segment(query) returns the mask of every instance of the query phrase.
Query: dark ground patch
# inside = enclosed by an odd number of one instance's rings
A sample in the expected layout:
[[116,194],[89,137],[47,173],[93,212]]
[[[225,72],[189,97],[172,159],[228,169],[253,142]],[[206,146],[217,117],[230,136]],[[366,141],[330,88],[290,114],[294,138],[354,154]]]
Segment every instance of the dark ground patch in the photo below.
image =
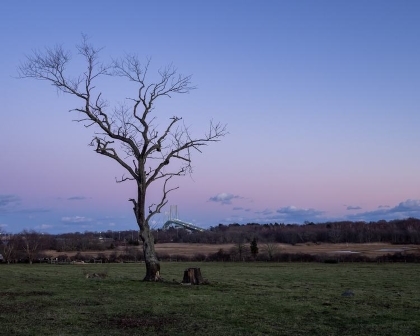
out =
[[137,315],[120,315],[109,319],[109,324],[115,327],[124,329],[139,328],[150,328],[159,331],[163,330],[166,327],[172,327],[180,323],[180,320],[174,317],[152,315],[135,316]]
[[45,291],[37,291],[17,292],[9,291],[7,292],[0,292],[0,297],[8,297],[12,298],[19,297],[41,296],[51,296],[55,294],[53,292]]

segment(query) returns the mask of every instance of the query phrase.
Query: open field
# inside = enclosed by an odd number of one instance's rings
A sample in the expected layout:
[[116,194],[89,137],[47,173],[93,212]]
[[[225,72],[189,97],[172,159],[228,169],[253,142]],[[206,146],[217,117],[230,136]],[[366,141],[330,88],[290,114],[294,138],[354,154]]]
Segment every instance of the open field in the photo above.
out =
[[[293,245],[287,244],[273,244],[275,250],[281,253],[303,253],[320,255],[318,254],[333,254],[351,252],[361,253],[361,255],[372,256],[376,256],[403,251],[411,253],[420,253],[420,245],[394,245],[387,243],[357,244],[317,244],[309,243],[307,244],[297,244]],[[191,256],[197,253],[207,254],[216,252],[220,249],[228,250],[235,246],[231,244],[220,244],[216,245],[206,244],[194,244],[172,243],[168,243],[166,244],[157,244],[156,249],[158,252],[170,254],[177,254]],[[259,250],[264,253],[265,244],[259,244]],[[249,243],[245,245],[249,246]]]
[[[140,264],[97,264],[75,265],[26,264],[0,265],[0,335],[236,335],[393,335],[420,335],[420,264],[388,263],[374,264],[269,263],[162,263],[162,273],[167,282],[161,283],[144,283],[140,281],[144,273],[144,266]],[[210,281],[210,285],[196,286],[179,285],[184,269],[192,266],[201,267],[203,276]],[[85,278],[87,273],[107,273],[105,278]]]
[[[325,254],[331,255],[351,252],[370,257],[374,257],[391,253],[400,252],[404,251],[410,253],[420,254],[420,245],[395,245],[388,243],[354,244],[317,244],[310,243],[306,244],[298,244],[294,245],[284,244],[273,244],[276,251],[282,253],[303,253],[320,255]],[[157,253],[172,255],[194,256],[195,254],[200,253],[207,255],[216,252],[221,249],[227,251],[233,247],[233,244],[200,244],[178,243],[164,243],[155,245]],[[85,255],[89,255],[96,256],[99,252],[108,255],[114,252],[122,253],[126,247],[120,246],[115,250],[99,251],[101,252],[91,251],[81,252]],[[69,252],[58,252],[50,250],[44,252],[50,256],[55,257],[61,254],[66,254],[70,256],[76,255],[77,251]],[[265,244],[259,244],[259,248],[260,252],[264,252]],[[141,247],[136,247],[140,249]]]

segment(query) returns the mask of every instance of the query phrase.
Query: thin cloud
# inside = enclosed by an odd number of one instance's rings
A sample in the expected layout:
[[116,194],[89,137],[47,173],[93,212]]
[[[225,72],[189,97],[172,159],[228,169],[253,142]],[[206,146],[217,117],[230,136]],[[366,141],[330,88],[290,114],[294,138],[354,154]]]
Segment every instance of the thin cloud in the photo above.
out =
[[258,214],[263,215],[265,216],[270,215],[274,212],[273,211],[269,209],[266,209],[262,211],[257,211],[254,213]]
[[243,217],[239,215],[231,215],[233,216],[229,216],[221,220],[221,222],[230,223],[242,223],[247,220]]
[[40,225],[35,227],[35,229],[40,230],[46,230],[54,228],[54,226],[52,225],[46,224],[42,224]]
[[306,209],[304,208],[300,208],[293,206],[289,206],[278,209],[276,212],[284,221],[291,222],[302,222],[308,220],[313,221],[321,218],[318,218],[326,212],[318,210],[311,208]]
[[233,209],[234,211],[243,210],[243,208],[241,207],[234,207]]
[[0,195],[0,214],[10,213],[13,214],[32,214],[49,212],[51,210],[44,208],[22,208],[21,205],[21,199],[19,196],[15,195]]
[[74,216],[72,217],[62,217],[61,220],[62,222],[69,223],[82,223],[91,222],[92,220],[93,219],[81,216]]
[[213,197],[210,197],[209,200],[210,201],[223,204],[224,205],[228,204],[232,204],[232,200],[236,199],[240,199],[244,198],[237,195],[235,195],[228,193],[220,193]]
[[347,208],[345,209],[350,210],[358,210],[363,209],[359,206],[347,206]]
[[0,195],[0,213],[4,213],[12,211],[16,206],[20,205],[21,201],[20,197],[19,197],[16,195]]
[[319,222],[324,221],[327,219],[324,217],[325,211],[318,210],[310,208],[308,209],[300,208],[293,206],[286,206],[273,211],[269,209],[253,212],[257,216],[253,218],[246,218],[245,220],[248,222],[263,223],[276,222],[292,224],[304,223],[306,221]]
[[89,198],[82,196],[73,196],[66,199],[71,201],[75,200],[85,200]]
[[50,209],[42,208],[29,208],[27,209],[22,209],[14,211],[15,213],[28,214],[44,213],[52,211]]

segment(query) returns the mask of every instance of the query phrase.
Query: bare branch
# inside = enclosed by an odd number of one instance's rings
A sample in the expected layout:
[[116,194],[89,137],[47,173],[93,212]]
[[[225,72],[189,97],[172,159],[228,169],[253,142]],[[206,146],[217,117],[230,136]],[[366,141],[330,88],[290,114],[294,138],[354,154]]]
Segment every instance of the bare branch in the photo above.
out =
[[130,180],[135,180],[134,178],[130,177],[125,177],[125,175],[123,175],[121,179],[119,179],[115,178],[116,182],[116,183],[120,183]]
[[129,172],[132,177],[133,180],[138,180],[139,176],[137,175],[135,170],[133,170],[133,168],[120,158],[114,148],[110,147],[108,147],[108,145],[114,143],[114,141],[107,141],[98,137],[96,137],[92,140],[91,144],[92,146],[95,142],[96,143],[96,147],[95,151],[100,154],[107,156],[115,160],[116,161]]
[[163,185],[163,192],[162,197],[159,203],[157,204],[151,204],[149,207],[149,213],[146,218],[146,222],[149,223],[149,221],[155,214],[160,213],[161,209],[167,204],[168,200],[167,201],[167,196],[170,192],[175,190],[179,188],[180,187],[176,187],[168,189],[167,190],[167,185],[168,181],[172,178],[172,176],[168,176],[165,180],[164,184]]
[[[226,126],[219,123],[214,124],[211,120],[208,133],[202,138],[196,139],[192,139],[188,131],[188,128],[184,128],[174,133],[167,132],[163,137],[162,142],[171,133],[173,141],[173,146],[157,167],[153,171],[152,175],[149,176],[145,186],[149,186],[154,180],[162,178],[162,176],[174,175],[183,176],[186,172],[186,171],[191,169],[190,165],[191,159],[191,149],[201,152],[199,148],[206,145],[210,142],[216,142],[218,141],[227,134]],[[170,173],[162,174],[162,169],[170,163],[171,159],[177,159],[181,161],[185,161],[187,165],[177,173]],[[168,129],[170,129],[172,123],[171,123]]]

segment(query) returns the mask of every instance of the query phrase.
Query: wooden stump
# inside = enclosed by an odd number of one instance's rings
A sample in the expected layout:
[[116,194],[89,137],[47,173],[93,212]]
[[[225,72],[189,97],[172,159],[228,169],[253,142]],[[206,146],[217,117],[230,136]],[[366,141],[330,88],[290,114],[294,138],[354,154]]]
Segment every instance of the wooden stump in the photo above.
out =
[[205,282],[201,274],[201,272],[200,268],[189,268],[184,271],[183,281],[181,282],[185,284],[190,284],[195,285],[204,284]]

